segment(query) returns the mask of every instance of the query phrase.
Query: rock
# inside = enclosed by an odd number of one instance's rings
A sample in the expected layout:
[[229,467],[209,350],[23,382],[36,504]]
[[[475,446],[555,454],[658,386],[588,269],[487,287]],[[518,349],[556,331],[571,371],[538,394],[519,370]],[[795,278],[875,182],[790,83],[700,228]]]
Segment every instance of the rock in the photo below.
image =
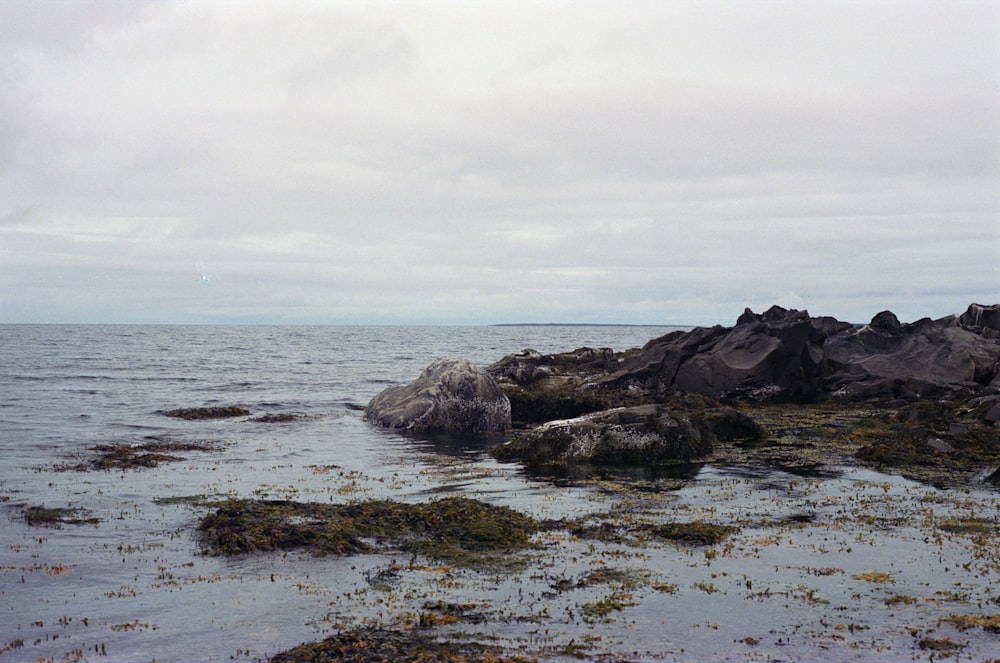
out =
[[587,413],[624,405],[638,404],[634,398],[624,398],[622,394],[588,388],[588,382],[602,378],[619,365],[620,357],[609,348],[598,349],[583,347],[570,352],[543,355],[533,350],[526,350],[507,356],[485,369],[497,380],[510,400],[512,419],[515,424],[531,424],[558,419],[570,419]]
[[613,372],[595,382],[596,386],[661,393],[670,389],[707,395],[716,398],[744,398],[757,401],[815,401],[830,398],[853,400],[877,396],[914,397],[936,396],[955,389],[980,390],[984,387],[1000,388],[1000,333],[993,326],[1000,326],[1000,306],[971,305],[964,315],[933,320],[926,318],[905,325],[890,311],[880,312],[863,328],[828,317],[813,318],[806,312],[774,307],[759,315],[746,308],[734,327],[696,328],[688,332],[676,332],[651,341],[639,352],[623,358]]
[[410,385],[389,387],[371,400],[364,413],[365,420],[384,427],[426,432],[503,432],[511,426],[510,402],[495,380],[488,374],[465,359],[455,358],[441,358],[429,365]]
[[963,327],[987,330],[1000,331],[1000,304],[996,304],[988,306],[973,303],[968,308],[959,318],[959,322]]
[[502,460],[516,460],[531,465],[597,465],[654,466],[689,462],[712,452],[714,443],[722,439],[756,439],[764,435],[763,429],[749,418],[729,408],[705,409],[691,408],[683,403],[676,407],[665,404],[650,404],[632,407],[623,407],[587,414],[576,418],[551,421],[541,425],[494,449],[494,456]]
[[1000,399],[985,413],[984,417],[984,421],[990,423],[1000,426]]
[[903,324],[892,311],[880,311],[867,325],[859,326],[830,317],[811,317],[808,312],[772,307],[760,315],[746,308],[733,327],[716,326],[673,332],[650,341],[642,348],[616,353],[606,349],[581,348],[567,354],[545,355],[529,350],[504,358],[486,369],[502,384],[511,400],[516,422],[533,423],[554,418],[572,418],[588,412],[664,401],[674,393],[695,393],[714,398],[775,402],[859,401],[874,398],[910,399],[943,396],[960,390],[972,394],[1000,394],[1000,305],[972,305],[963,315]]
[[926,318],[909,324],[893,324],[885,313],[879,313],[868,326],[827,337],[823,345],[827,369],[822,381],[828,390],[847,395],[891,394],[913,397],[934,396],[954,388],[974,388],[987,385],[996,377],[1000,343],[962,325],[956,316],[932,320]]
[[808,312],[788,310],[776,306],[761,314],[756,314],[748,309],[741,315],[735,327],[697,328],[688,332],[676,332],[651,341],[637,354],[624,360],[616,372],[603,381],[605,385],[647,389],[668,388],[715,397],[746,397],[755,400],[810,400],[816,391],[816,379],[823,370],[823,340],[831,334],[853,329],[852,325],[829,318],[810,318]]

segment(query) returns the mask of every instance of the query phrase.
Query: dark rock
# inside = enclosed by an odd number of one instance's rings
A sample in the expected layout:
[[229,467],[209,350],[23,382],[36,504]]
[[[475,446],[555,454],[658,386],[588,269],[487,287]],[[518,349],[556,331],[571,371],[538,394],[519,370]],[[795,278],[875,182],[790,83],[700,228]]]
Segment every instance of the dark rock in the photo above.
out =
[[962,326],[954,316],[934,320],[924,319],[914,323],[893,325],[885,313],[879,315],[867,326],[828,337],[822,345],[828,367],[822,381],[830,390],[848,396],[876,394],[889,394],[916,397],[935,396],[953,388],[985,386],[995,379],[1000,355],[1000,343]]
[[996,424],[1000,424],[1000,403],[998,403],[986,412],[984,419],[985,421]]
[[405,386],[390,387],[374,397],[365,410],[364,419],[384,427],[429,432],[501,432],[511,426],[510,402],[495,380],[488,374],[464,359],[442,358],[429,365],[415,381]]
[[673,333],[651,341],[638,353],[623,360],[616,371],[601,382],[608,386],[629,387],[635,389],[668,388],[716,397],[746,397],[755,400],[808,400],[815,395],[817,378],[824,369],[823,340],[831,334],[853,329],[852,325],[829,318],[810,318],[807,312],[774,307],[759,315],[747,309],[733,328],[713,327]]
[[655,404],[618,408],[587,414],[576,418],[551,421],[541,425],[496,448],[493,455],[502,460],[516,460],[533,465],[603,465],[652,466],[689,462],[712,452],[714,443],[720,440],[757,439],[765,434],[762,428],[748,417],[730,408],[706,408],[703,403],[693,405],[690,399],[672,404]]
[[773,307],[761,315],[745,309],[734,327],[696,328],[688,332],[676,332],[651,341],[638,352],[622,356],[610,374],[590,381],[604,389],[623,389],[662,394],[670,390],[698,393],[717,398],[743,398],[758,401],[817,401],[832,397],[851,400],[890,396],[908,398],[935,397],[957,389],[978,390],[983,387],[1000,388],[1000,334],[990,325],[999,325],[1000,306],[971,305],[966,314],[934,320],[926,318],[905,325],[890,311],[879,312],[868,325],[860,327],[828,317],[813,318],[806,312]]
[[988,306],[973,303],[968,308],[959,318],[959,322],[963,327],[986,330],[1000,331],[1000,304],[996,304]]
[[899,333],[901,326],[900,322],[895,314],[887,310],[879,313],[871,320],[870,327],[874,330],[885,333]]
[[494,455],[503,460],[517,460],[531,464],[573,465],[578,464],[649,465],[686,461],[711,453],[714,436],[705,424],[683,416],[674,417],[665,406],[645,405],[632,408],[618,408],[585,415],[574,419],[556,420],[543,424],[496,449]]

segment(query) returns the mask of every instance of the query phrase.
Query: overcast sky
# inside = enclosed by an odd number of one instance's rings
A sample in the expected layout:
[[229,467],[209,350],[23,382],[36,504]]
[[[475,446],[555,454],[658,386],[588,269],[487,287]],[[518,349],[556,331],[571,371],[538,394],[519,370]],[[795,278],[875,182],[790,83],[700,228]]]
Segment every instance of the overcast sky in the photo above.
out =
[[759,311],[775,303],[856,322],[889,308],[905,321],[962,312],[970,302],[1000,303],[1000,2],[663,2],[293,2],[0,0],[0,322],[228,322],[465,324],[550,321],[730,325],[747,305]]

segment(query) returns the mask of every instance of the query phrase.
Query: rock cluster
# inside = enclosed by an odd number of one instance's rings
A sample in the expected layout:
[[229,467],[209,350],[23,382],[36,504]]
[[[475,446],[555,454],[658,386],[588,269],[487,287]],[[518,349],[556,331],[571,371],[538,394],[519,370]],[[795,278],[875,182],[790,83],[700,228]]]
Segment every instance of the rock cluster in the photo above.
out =
[[508,356],[481,371],[462,359],[437,360],[410,386],[390,388],[371,401],[364,417],[382,426],[427,431],[505,431],[514,424],[529,428],[495,450],[496,457],[543,465],[613,464],[618,465],[657,465],[688,462],[711,453],[720,440],[761,439],[768,434],[749,418],[723,403],[813,403],[827,401],[855,403],[873,399],[918,400],[932,398],[957,398],[983,413],[986,426],[1000,421],[1000,305],[972,305],[962,314],[902,324],[891,311],[880,312],[865,326],[775,306],[760,314],[746,309],[733,327],[718,326],[674,332],[648,342],[643,348],[618,353],[606,348],[586,348],[547,356],[529,349]]
[[869,324],[860,327],[828,317],[810,317],[806,311],[787,310],[776,306],[759,315],[747,309],[734,327],[697,328],[688,332],[676,332],[651,341],[639,353],[625,359],[617,370],[594,383],[599,386],[657,390],[668,388],[723,398],[745,398],[757,401],[814,401],[830,398],[853,399],[881,395],[924,397],[959,388],[1000,387],[1000,342],[997,328],[1000,324],[1000,305],[984,306],[973,304],[963,315],[903,324],[889,310],[876,315]]

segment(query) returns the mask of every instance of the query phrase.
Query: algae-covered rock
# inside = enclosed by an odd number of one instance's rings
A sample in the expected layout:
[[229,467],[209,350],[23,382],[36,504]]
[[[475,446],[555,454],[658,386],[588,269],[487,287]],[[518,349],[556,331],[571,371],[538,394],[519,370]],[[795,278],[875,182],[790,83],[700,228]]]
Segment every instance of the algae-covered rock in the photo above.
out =
[[390,387],[373,398],[365,410],[364,416],[367,421],[384,427],[427,432],[503,432],[511,426],[510,401],[492,377],[465,359],[455,358],[442,358],[429,365],[416,380],[408,385]]
[[581,464],[651,466],[689,462],[712,452],[714,443],[720,439],[758,438],[765,433],[752,420],[730,408],[692,409],[661,404],[649,404],[640,406],[615,408],[568,419],[547,422],[494,449],[494,456],[502,460],[515,460],[533,465],[577,465]]

